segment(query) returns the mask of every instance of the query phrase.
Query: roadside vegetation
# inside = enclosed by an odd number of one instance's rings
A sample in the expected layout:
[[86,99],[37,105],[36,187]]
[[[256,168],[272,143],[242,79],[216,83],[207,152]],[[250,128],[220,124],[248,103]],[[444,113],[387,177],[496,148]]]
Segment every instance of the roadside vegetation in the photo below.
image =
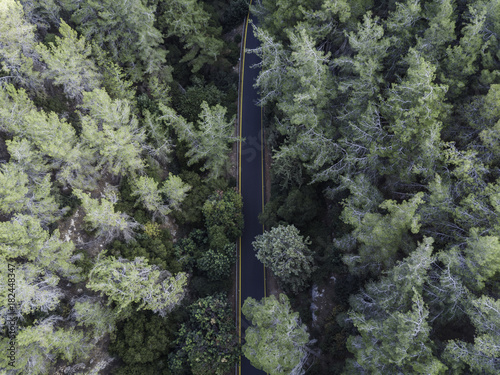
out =
[[273,274],[279,292],[259,301],[249,298],[241,310],[249,325],[241,346],[236,332],[231,295],[237,240],[244,228],[241,197],[237,192],[231,154],[235,136],[240,30],[250,5],[244,0],[1,0],[0,9],[0,372],[8,374],[166,374],[181,375],[228,374],[242,355],[268,374],[499,374],[500,366],[500,1],[488,0],[294,0],[255,0],[249,8],[259,22],[252,25],[261,45],[253,52],[262,59],[257,84],[265,110],[266,142],[271,154],[271,197],[260,217],[267,230],[253,241],[256,256]]

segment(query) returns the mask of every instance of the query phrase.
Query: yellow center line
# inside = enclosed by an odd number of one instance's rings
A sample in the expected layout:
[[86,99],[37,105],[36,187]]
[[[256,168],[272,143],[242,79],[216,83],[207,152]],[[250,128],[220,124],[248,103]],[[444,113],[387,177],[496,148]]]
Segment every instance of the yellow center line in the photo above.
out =
[[[261,212],[264,212],[265,190],[264,181],[264,141],[263,118],[263,108],[261,104],[260,116],[261,138],[261,174],[262,196],[262,203]],[[267,297],[266,276],[266,269],[264,265],[263,264],[264,274],[263,272],[264,278],[264,297]],[[262,230],[264,234],[265,229],[264,225],[262,225]]]
[[[243,45],[242,49],[241,68],[240,94],[239,111],[239,138],[238,173],[238,188],[240,196],[241,194],[241,177],[242,175],[241,170],[242,140],[241,142],[242,134],[242,117],[243,95],[244,70],[245,66],[246,43],[248,26],[250,16],[250,12],[249,10],[245,23],[244,36],[242,41]],[[240,345],[242,340],[241,321],[241,276],[242,260],[241,253],[242,249],[241,244],[241,235],[239,238],[239,262],[238,285],[238,333],[239,343]],[[239,359],[238,370],[238,375],[241,375],[241,355]]]

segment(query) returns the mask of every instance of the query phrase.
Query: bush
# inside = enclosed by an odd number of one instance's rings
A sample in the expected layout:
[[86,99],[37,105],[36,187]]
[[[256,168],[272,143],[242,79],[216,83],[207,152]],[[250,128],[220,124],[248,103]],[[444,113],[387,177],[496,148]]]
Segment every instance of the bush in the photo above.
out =
[[218,251],[210,249],[198,260],[197,264],[199,269],[205,272],[210,280],[221,280],[229,278],[236,259],[235,246],[233,243],[225,246],[222,250]]
[[234,188],[226,191],[219,190],[206,201],[203,206],[202,211],[204,215],[210,243],[219,244],[221,240],[221,230],[227,238],[229,243],[234,242],[241,235],[243,228],[243,215],[242,211],[243,203],[241,197]]
[[202,180],[200,176],[194,172],[190,171],[184,171],[178,176],[186,183],[193,187],[181,205],[181,209],[173,213],[174,218],[181,224],[191,223],[194,226],[201,226],[203,223],[203,218],[202,207],[205,202],[213,191],[219,189],[226,189],[228,185],[227,179],[219,179],[211,180],[206,182]]
[[178,261],[181,265],[184,271],[192,272],[197,261],[203,254],[208,248],[208,241],[207,236],[205,231],[198,229],[191,232],[187,238],[183,238],[177,241],[175,248],[175,254]]
[[167,356],[172,344],[176,327],[174,323],[168,318],[163,318],[148,311],[135,312],[131,317],[117,324],[116,338],[112,338],[109,348],[111,353],[119,356],[126,365],[119,368],[114,374],[124,375],[139,374],[143,375],[152,374],[167,374]]
[[175,344],[179,349],[169,356],[169,367],[173,374],[185,374],[188,368],[193,375],[217,374],[221,375],[230,372],[239,358],[240,352],[233,319],[233,314],[225,295],[220,294],[199,299],[189,307],[189,320],[180,327]]

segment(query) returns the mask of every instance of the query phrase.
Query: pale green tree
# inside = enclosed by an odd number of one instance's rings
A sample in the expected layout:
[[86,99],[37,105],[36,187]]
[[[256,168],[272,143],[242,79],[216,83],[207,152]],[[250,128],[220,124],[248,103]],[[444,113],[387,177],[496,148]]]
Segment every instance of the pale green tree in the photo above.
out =
[[[45,271],[39,266],[29,262],[24,264],[19,264],[9,259],[9,264],[15,264],[15,283],[13,295],[15,296],[16,305],[15,316],[19,319],[23,319],[23,316],[36,313],[49,313],[58,307],[63,294],[58,285],[60,278],[49,271]],[[2,297],[2,315],[7,313],[7,304],[8,288],[7,283],[2,283],[0,294]],[[14,312],[11,309],[10,313]]]
[[447,367],[436,358],[432,353],[429,336],[431,328],[427,321],[428,311],[420,295],[415,292],[412,308],[408,311],[387,312],[385,318],[379,319],[367,319],[362,313],[350,313],[351,319],[362,336],[352,337],[348,340],[348,347],[355,355],[356,365],[348,365],[344,374],[350,374],[355,373],[362,374],[367,372],[376,374],[380,374],[385,371],[397,373],[414,374],[428,374],[437,375],[446,373]]
[[490,375],[497,374],[500,370],[500,301],[484,295],[479,298],[472,299],[467,309],[467,313],[475,328],[475,332],[474,343],[467,343],[460,340],[455,340],[449,341],[444,354],[444,358],[455,373],[464,372],[467,367],[475,373],[487,374]]
[[82,108],[87,114],[81,116],[82,132],[81,136],[83,146],[91,150],[95,158],[96,166],[98,170],[104,169],[116,175],[138,171],[144,167],[144,163],[141,157],[142,147],[145,141],[144,134],[139,127],[138,121],[133,112],[131,105],[127,100],[113,99],[102,89],[97,89],[92,92],[84,92]]
[[11,164],[15,164],[17,168],[27,175],[31,182],[38,183],[50,170],[50,165],[47,159],[43,157],[43,155],[29,140],[18,137],[11,140],[6,140],[7,149],[9,153]]
[[429,311],[422,298],[422,293],[429,278],[428,273],[435,259],[431,256],[432,252],[432,238],[425,238],[418,248],[408,257],[400,262],[378,281],[367,284],[365,289],[359,294],[352,296],[350,302],[352,309],[349,313],[350,318],[359,332],[359,336],[351,336],[348,340],[348,348],[355,356],[355,361],[349,361],[344,373],[371,373],[378,374],[387,371],[391,373],[420,374],[445,374],[446,368],[433,354],[429,336],[431,327],[428,321]]
[[[339,67],[342,71],[342,78],[339,82],[339,89],[343,92],[349,92],[349,102],[344,115],[354,120],[357,113],[368,104],[367,100],[375,98],[380,91],[380,87],[383,82],[383,78],[381,72],[383,69],[383,60],[388,54],[392,38],[384,35],[384,29],[378,17],[373,16],[371,12],[367,12],[363,17],[363,21],[359,24],[356,32],[350,32],[348,35],[350,47],[357,53],[353,56],[343,56],[338,58],[333,61],[334,66]],[[355,108],[359,105],[360,109]]]
[[63,183],[78,187],[92,188],[95,184],[97,169],[95,165],[97,157],[97,151],[88,146],[88,142],[79,142],[75,130],[72,125],[53,112],[47,113],[38,110],[23,89],[16,90],[13,85],[7,85],[4,90],[0,90],[0,128],[13,136],[12,140],[6,141],[12,158],[22,165],[25,172],[35,183],[39,183],[44,175],[52,169],[58,170],[57,177]]
[[72,99],[81,100],[83,91],[92,91],[99,86],[99,77],[96,66],[90,57],[91,49],[83,37],[79,38],[76,31],[71,29],[72,28],[62,20],[59,30],[61,37],[55,36],[55,43],[49,43],[47,47],[43,44],[39,44],[36,49],[47,66],[47,70],[43,72],[43,77],[53,80],[56,85],[61,85],[64,89],[65,95]]
[[60,4],[62,3],[58,0],[20,0],[20,2],[23,6],[26,18],[30,22],[35,25],[42,30],[47,30],[53,25],[58,27],[61,21],[60,14],[61,9]]
[[477,72],[479,65],[477,62],[481,55],[481,51],[486,49],[488,43],[484,37],[486,31],[485,29],[486,15],[488,11],[486,7],[480,6],[469,5],[469,11],[471,16],[467,23],[462,27],[460,40],[458,45],[448,46],[446,53],[446,59],[442,62],[443,73],[440,77],[442,81],[449,85],[450,96],[455,97],[462,93],[466,86],[468,77]]
[[185,127],[175,128],[180,138],[189,144],[189,149],[186,153],[190,165],[200,162],[205,162],[200,170],[209,172],[209,178],[216,178],[225,175],[229,159],[230,144],[238,140],[238,137],[233,136],[234,130],[234,117],[227,122],[226,117],[227,108],[218,105],[211,107],[204,101],[201,105],[201,112],[199,116],[198,126],[197,130],[191,123],[184,123]]
[[256,36],[260,40],[260,45],[257,49],[247,51],[250,53],[255,53],[260,57],[260,61],[256,66],[260,69],[255,85],[259,88],[260,94],[260,104],[265,105],[280,97],[282,93],[282,83],[288,62],[289,52],[284,48],[282,43],[271,35],[265,28],[258,28],[253,25]]
[[256,253],[257,258],[266,266],[270,268],[283,286],[295,293],[301,290],[307,286],[307,282],[314,270],[312,253],[307,246],[311,243],[308,238],[301,236],[299,230],[293,225],[280,225],[257,236],[252,244]]
[[435,169],[441,158],[443,146],[440,135],[443,118],[449,109],[449,105],[444,102],[447,86],[434,84],[436,67],[429,63],[415,49],[411,49],[405,59],[409,66],[405,78],[399,83],[395,84],[388,90],[387,97],[382,106],[382,115],[387,117],[390,123],[389,129],[392,134],[376,151],[378,155],[390,158],[390,166],[385,168],[384,173],[395,173],[391,168],[396,165],[401,179],[411,180],[411,174],[421,174],[425,177],[430,177],[435,173]]
[[136,258],[132,261],[124,259],[104,256],[98,260],[89,275],[88,289],[106,294],[110,302],[115,302],[118,307],[117,313],[121,312],[133,303],[138,303],[137,309],[147,309],[164,316],[176,306],[184,297],[187,280],[186,274],[182,273],[173,276],[167,271],[161,270],[156,266],[150,266],[145,258]]
[[186,196],[191,189],[191,186],[184,182],[182,180],[180,177],[170,173],[167,179],[163,182],[161,190],[167,198],[168,203],[172,210],[179,210],[181,203],[185,200]]
[[404,53],[408,46],[413,44],[419,22],[418,22],[422,17],[422,7],[420,1],[410,0],[395,2],[395,9],[390,13],[385,22],[388,32],[393,37],[391,45],[392,49],[390,57],[393,61],[400,57],[402,53]]
[[85,297],[81,297],[75,303],[71,315],[79,324],[90,328],[93,333],[94,341],[97,341],[102,338],[105,334],[114,332],[116,328],[116,323],[118,316],[115,311],[108,307],[103,305],[101,301],[97,298]]
[[[78,359],[82,360],[87,358],[91,348],[82,331],[76,330],[72,328],[64,328],[56,327],[57,323],[63,318],[53,315],[36,324],[20,329],[16,337],[16,353],[15,370],[21,373],[31,375],[42,375],[54,372],[53,364],[57,359],[61,359],[70,362]],[[8,343],[8,338],[2,338],[0,344],[2,351],[7,353]],[[3,354],[0,358],[0,366],[3,368],[8,368],[8,360]]]
[[159,183],[152,178],[148,176],[141,176],[132,182],[134,189],[131,195],[137,197],[138,201],[142,203],[146,209],[153,213],[153,217],[157,216],[164,217],[171,212],[170,208],[164,201],[159,188]]
[[[392,200],[387,200],[380,204],[381,209],[387,210],[387,215],[376,212],[358,211],[355,205],[351,205],[352,200],[347,200],[346,206],[341,215],[342,220],[355,228],[349,237],[351,241],[356,241],[359,246],[356,253],[351,253],[344,256],[344,261],[354,273],[368,270],[377,273],[392,266],[399,250],[407,253],[415,248],[409,233],[418,233],[420,228],[420,218],[416,211],[423,202],[423,193],[417,193],[414,197],[399,204]],[[352,246],[342,246],[342,240],[336,243],[347,250],[353,250]]]
[[310,341],[306,326],[301,323],[298,313],[292,311],[287,295],[280,294],[278,298],[272,295],[263,299],[259,302],[250,297],[245,300],[242,311],[246,319],[250,320],[251,326],[245,330],[245,343],[242,348],[244,354],[250,361],[253,366],[271,375],[282,374],[301,375],[305,373],[304,366],[310,352],[308,345]]
[[443,253],[441,257],[455,275],[459,276],[463,283],[469,288],[473,290],[480,290],[485,287],[485,283],[493,278],[500,270],[500,239],[496,236],[480,236],[477,229],[472,229],[466,245],[463,251],[455,247]]
[[132,80],[137,82],[146,74],[157,73],[165,62],[166,51],[160,47],[163,40],[161,32],[155,26],[155,7],[147,5],[143,0],[121,0],[117,1],[109,0],[97,2],[89,0],[79,1],[80,2],[63,1],[63,7],[72,12],[72,19],[76,24],[78,29],[89,42],[94,42],[104,50],[109,51],[114,61],[122,65]]
[[20,83],[27,88],[39,90],[41,87],[41,81],[38,73],[33,70],[33,63],[35,40],[35,26],[26,21],[24,17],[24,13],[22,5],[17,0],[3,0],[0,5],[0,68],[3,73],[2,81],[10,80]]
[[108,243],[121,235],[127,241],[133,238],[134,229],[140,225],[124,213],[115,210],[114,205],[119,198],[113,192],[107,197],[103,197],[99,199],[92,198],[89,193],[85,193],[79,189],[73,189],[74,195],[80,199],[82,203],[82,207],[85,212],[85,220],[90,230],[96,231],[96,236]]
[[47,230],[43,229],[39,220],[30,216],[18,214],[9,221],[0,223],[0,254],[7,259],[15,259],[21,257],[33,262],[47,270],[73,280],[79,280],[79,270],[74,264],[74,244],[70,241],[63,241],[60,237],[60,233],[57,229],[51,233]]
[[76,133],[72,125],[53,112],[46,113],[41,110],[37,110],[34,104],[23,89],[16,90],[13,85],[8,85],[0,94],[0,127],[5,131],[15,136],[29,140],[42,154],[51,157],[52,167],[57,168],[67,158],[76,142]]
[[430,6],[426,10],[424,17],[428,19],[429,25],[422,38],[417,38],[416,49],[421,50],[432,64],[436,64],[446,55],[446,47],[456,39],[455,28],[456,15],[454,11],[454,0],[436,0],[431,2]]
[[29,190],[27,186],[28,182],[28,177],[21,169],[10,163],[8,164],[2,164],[0,167],[0,210],[6,214],[22,210],[26,201],[26,196]]
[[177,210],[180,206],[190,188],[190,186],[184,183],[181,178],[170,173],[168,179],[164,181],[161,187],[159,187],[159,183],[152,178],[147,176],[141,176],[133,181],[134,190],[132,194],[133,196],[137,196],[139,201],[150,211],[153,213],[153,217],[159,217],[163,219],[173,210]]

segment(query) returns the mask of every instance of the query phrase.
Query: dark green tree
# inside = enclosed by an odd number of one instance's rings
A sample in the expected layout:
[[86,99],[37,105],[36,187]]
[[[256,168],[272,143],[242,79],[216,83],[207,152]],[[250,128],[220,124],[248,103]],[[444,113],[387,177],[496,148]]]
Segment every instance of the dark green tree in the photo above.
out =
[[234,325],[232,312],[225,295],[219,294],[196,300],[189,308],[189,316],[187,322],[183,323],[178,332],[175,343],[178,349],[169,356],[169,367],[173,374],[183,374],[188,373],[188,368],[194,375],[211,374],[221,375],[231,371],[238,360],[240,351]]

